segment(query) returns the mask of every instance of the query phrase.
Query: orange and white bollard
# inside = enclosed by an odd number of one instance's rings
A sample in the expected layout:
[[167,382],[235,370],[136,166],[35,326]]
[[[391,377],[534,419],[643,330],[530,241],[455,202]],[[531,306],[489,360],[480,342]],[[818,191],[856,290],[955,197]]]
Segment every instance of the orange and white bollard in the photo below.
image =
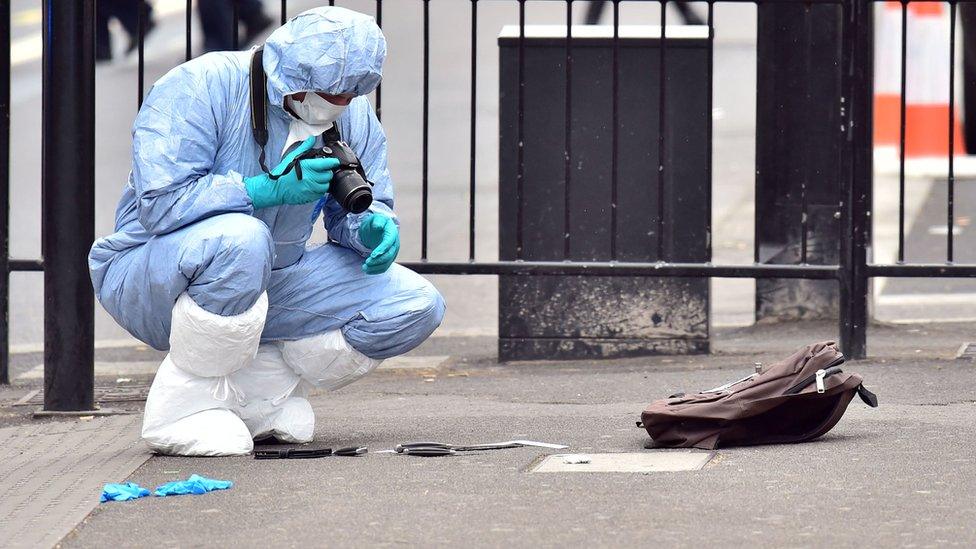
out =
[[[905,43],[905,81],[904,136],[901,128],[902,52],[903,5],[899,2],[883,2],[876,13],[874,129],[875,171],[886,176],[900,173],[901,143],[904,138],[905,176],[910,177],[945,177],[948,171],[948,153],[950,145],[950,14],[946,4],[930,2],[907,3],[904,14],[907,39]],[[954,172],[959,175],[976,175],[976,158],[967,157],[959,119],[961,93],[956,93],[952,124],[954,160]],[[956,26],[956,41],[961,44],[961,30]]]

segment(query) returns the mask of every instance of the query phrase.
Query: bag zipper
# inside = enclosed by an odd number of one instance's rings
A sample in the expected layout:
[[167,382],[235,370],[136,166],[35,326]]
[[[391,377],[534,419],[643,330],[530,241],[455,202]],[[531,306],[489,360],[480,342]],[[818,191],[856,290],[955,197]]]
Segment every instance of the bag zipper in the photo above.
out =
[[699,394],[722,393],[734,386],[745,382],[753,379],[759,375],[758,373],[754,373],[741,379],[731,382],[725,384],[715,388],[707,390],[700,391]]
[[825,393],[825,378],[843,372],[840,366],[844,361],[844,357],[840,357],[832,362],[825,368],[819,370],[812,374],[807,376],[783,392],[784,395],[796,394],[812,383],[816,383],[818,393]]

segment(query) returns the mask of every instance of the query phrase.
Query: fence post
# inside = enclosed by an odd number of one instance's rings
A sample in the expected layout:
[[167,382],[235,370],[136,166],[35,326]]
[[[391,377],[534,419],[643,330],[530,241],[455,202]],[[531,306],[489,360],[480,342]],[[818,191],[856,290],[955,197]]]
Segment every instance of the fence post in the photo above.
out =
[[848,0],[846,15],[849,41],[845,66],[848,79],[845,101],[840,107],[847,111],[847,174],[844,215],[845,221],[841,244],[840,297],[840,337],[842,350],[850,359],[866,358],[866,336],[868,320],[868,293],[867,258],[870,241],[871,197],[873,178],[873,4],[872,0]]
[[[0,385],[10,384],[9,363],[9,293],[10,271],[9,244],[9,171],[10,77],[10,54],[0,55],[0,316],[0,369]],[[0,51],[9,52],[11,34],[10,29],[10,19],[11,5],[9,0],[0,0]]]
[[42,190],[42,252],[45,264],[44,277],[44,411],[76,411],[93,409],[94,369],[93,364],[94,298],[87,266],[87,254],[94,237],[94,125],[95,117],[94,20],[95,0],[77,0],[69,2],[45,0],[43,6]]

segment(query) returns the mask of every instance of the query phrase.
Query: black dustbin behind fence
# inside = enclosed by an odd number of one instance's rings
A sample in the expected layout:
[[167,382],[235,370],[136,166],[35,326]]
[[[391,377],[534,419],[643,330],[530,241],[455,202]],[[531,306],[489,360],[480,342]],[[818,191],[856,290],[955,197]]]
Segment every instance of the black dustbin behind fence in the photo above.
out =
[[[660,92],[660,44],[658,27],[620,26],[618,50],[618,119],[616,258],[611,245],[611,206],[613,170],[613,27],[574,27],[572,50],[568,227],[566,223],[566,26],[526,26],[523,48],[523,117],[522,254],[517,254],[519,145],[519,28],[506,26],[500,36],[500,259],[507,260],[637,261],[702,262],[709,261],[710,165],[708,138],[708,47],[706,27],[669,28],[665,57],[664,235],[658,231]],[[687,278],[562,276],[512,276],[499,277],[499,353],[502,360],[590,358],[671,353],[708,352],[708,280]],[[568,258],[565,252],[566,235],[570,241]]]

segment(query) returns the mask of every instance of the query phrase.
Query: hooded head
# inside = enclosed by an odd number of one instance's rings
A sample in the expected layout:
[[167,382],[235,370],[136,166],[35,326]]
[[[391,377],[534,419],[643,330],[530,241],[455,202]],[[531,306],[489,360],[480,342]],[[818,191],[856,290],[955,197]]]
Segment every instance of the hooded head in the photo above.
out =
[[301,92],[322,92],[332,95],[344,94],[365,95],[374,90],[380,82],[386,51],[385,38],[372,17],[340,7],[319,7],[305,12],[293,18],[270,35],[264,47],[263,64],[268,81],[269,104],[282,106],[286,95]]

